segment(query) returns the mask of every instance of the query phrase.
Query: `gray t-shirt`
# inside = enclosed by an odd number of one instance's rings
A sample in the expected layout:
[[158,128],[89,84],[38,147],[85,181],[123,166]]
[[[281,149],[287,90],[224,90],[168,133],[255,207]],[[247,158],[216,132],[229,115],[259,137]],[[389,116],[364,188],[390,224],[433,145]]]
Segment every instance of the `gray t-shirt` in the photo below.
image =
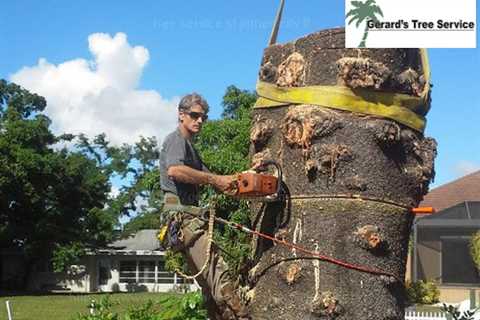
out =
[[181,165],[185,165],[194,169],[202,171],[209,171],[203,163],[198,153],[195,149],[190,141],[182,136],[180,129],[177,128],[174,132],[170,133],[164,140],[160,154],[160,175],[161,189],[164,191],[173,193],[177,195],[183,205],[198,205],[199,197],[199,185],[182,183],[169,178],[167,173],[169,166]]

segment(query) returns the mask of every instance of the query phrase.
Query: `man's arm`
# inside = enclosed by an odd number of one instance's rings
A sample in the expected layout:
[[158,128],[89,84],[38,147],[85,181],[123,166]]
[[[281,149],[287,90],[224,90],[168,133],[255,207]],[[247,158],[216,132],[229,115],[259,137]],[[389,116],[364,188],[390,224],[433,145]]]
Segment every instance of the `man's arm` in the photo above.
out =
[[177,165],[173,166],[170,166],[167,171],[168,176],[172,179],[183,183],[199,185],[203,184],[207,184],[211,185],[220,191],[224,192],[232,188],[232,183],[235,179],[235,176],[225,175],[216,175],[209,172],[200,171],[192,168],[185,165]]

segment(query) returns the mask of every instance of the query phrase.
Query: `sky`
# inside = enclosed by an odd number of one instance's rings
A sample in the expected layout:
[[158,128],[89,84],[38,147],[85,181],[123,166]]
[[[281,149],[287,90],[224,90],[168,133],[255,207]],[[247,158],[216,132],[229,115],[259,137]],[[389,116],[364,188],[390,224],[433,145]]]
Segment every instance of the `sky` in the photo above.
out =
[[[227,86],[234,85],[242,89],[254,90],[262,53],[267,43],[279,0],[243,1],[209,0],[203,1],[98,1],[20,0],[3,2],[0,14],[0,77],[20,84],[30,90],[46,97],[48,105],[46,112],[52,119],[55,132],[87,133],[91,136],[104,131],[114,144],[134,142],[139,135],[155,136],[160,140],[176,126],[176,104],[182,95],[194,91],[201,93],[209,102],[211,109],[210,118],[218,118],[222,111],[221,100]],[[430,49],[429,53],[432,73],[433,100],[425,134],[437,139],[436,178],[433,187],[446,183],[480,168],[480,100],[479,96],[480,49]],[[288,42],[309,33],[332,27],[344,26],[344,0],[287,0],[278,42]]]

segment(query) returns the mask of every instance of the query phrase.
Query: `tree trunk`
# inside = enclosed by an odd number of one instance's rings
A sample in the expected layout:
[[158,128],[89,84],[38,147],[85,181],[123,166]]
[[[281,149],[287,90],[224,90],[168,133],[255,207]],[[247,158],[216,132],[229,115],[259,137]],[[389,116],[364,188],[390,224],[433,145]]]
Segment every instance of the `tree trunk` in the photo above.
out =
[[[258,263],[250,272],[251,286],[249,307],[252,318],[256,320],[269,319],[403,319],[405,295],[403,283],[410,230],[413,218],[409,209],[418,205],[434,175],[433,160],[436,154],[436,144],[433,139],[425,138],[422,133],[394,121],[376,116],[337,110],[314,105],[289,105],[280,107],[255,109],[251,137],[254,162],[260,159],[274,159],[282,165],[285,182],[290,192],[291,206],[273,203],[267,206],[257,228],[262,231],[321,254],[350,263],[392,274],[388,276],[359,271],[319,260],[285,246],[256,238]],[[418,95],[423,88],[419,49],[344,49],[344,29],[333,29],[312,34],[288,44],[270,46],[265,50],[260,73],[260,80],[284,87],[300,87],[316,85],[337,85]]]

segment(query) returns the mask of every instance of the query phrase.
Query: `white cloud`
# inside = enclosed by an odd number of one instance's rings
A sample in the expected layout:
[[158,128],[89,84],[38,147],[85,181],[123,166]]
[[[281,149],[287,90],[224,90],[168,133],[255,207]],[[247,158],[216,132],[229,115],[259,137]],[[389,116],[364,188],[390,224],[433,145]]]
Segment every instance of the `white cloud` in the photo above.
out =
[[100,133],[105,132],[112,143],[117,144],[135,142],[139,136],[155,136],[160,140],[175,127],[177,98],[170,100],[164,99],[157,91],[138,89],[138,84],[149,58],[149,51],[141,46],[130,46],[124,33],[118,33],[113,37],[107,34],[95,33],[88,37],[89,49],[93,56],[93,60],[77,59],[69,60],[57,65],[50,63],[44,58],[40,58],[37,65],[23,68],[12,75],[10,80],[47,98],[46,113],[52,120],[55,133],[84,133],[91,137]]
[[480,170],[480,165],[476,163],[468,161],[463,160],[458,162],[457,162],[454,167],[455,174],[460,177],[463,176],[467,175],[474,172],[478,170]]
[[113,198],[117,197],[120,193],[120,188],[114,185],[111,188],[109,195],[109,198]]

